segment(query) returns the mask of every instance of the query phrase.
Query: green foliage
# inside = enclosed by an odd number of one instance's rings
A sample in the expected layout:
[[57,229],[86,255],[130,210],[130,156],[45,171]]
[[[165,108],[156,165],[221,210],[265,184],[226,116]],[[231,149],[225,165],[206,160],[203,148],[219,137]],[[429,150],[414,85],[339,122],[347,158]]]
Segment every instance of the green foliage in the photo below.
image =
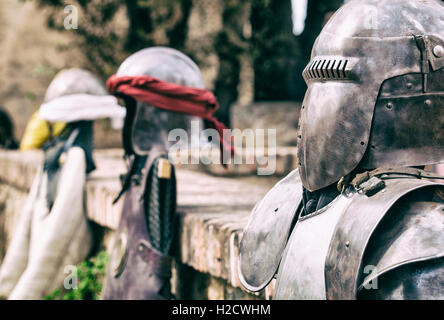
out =
[[[87,68],[104,77],[108,76],[115,72],[117,66],[126,55],[123,49],[123,44],[127,36],[125,32],[122,32],[122,24],[116,17],[117,12],[124,6],[124,0],[32,0],[37,2],[41,7],[46,7],[47,21],[47,26],[58,31],[69,32],[74,35],[74,41],[68,46],[77,46],[81,48],[84,53],[86,58]],[[64,6],[71,5],[78,9],[78,29],[74,30],[65,30],[64,25],[64,21],[67,15],[64,11]]]
[[36,100],[36,95],[35,93],[30,91],[28,91],[24,92],[24,94],[25,98],[32,101]]
[[45,297],[45,300],[98,300],[100,296],[109,258],[107,251],[101,251],[96,256],[84,261],[77,266],[78,288],[68,290],[64,289],[58,289]]
[[[228,107],[237,100],[241,68],[240,58],[249,55],[253,64],[254,74],[254,92],[256,100],[301,100],[306,88],[301,73],[309,59],[312,45],[325,20],[325,14],[338,8],[344,0],[309,0],[308,5],[306,27],[303,34],[296,38],[292,33],[291,8],[291,0],[226,0],[214,1],[192,0],[32,0],[49,9],[48,26],[63,31],[64,14],[62,10],[65,5],[74,5],[79,11],[78,30],[68,30],[75,36],[76,42],[69,44],[80,46],[85,54],[88,68],[105,78],[115,72],[124,58],[137,50],[151,46],[168,46],[182,51],[193,58],[201,67],[206,68],[208,55],[216,55],[217,75],[214,79],[214,90],[220,105],[217,115],[227,124],[229,119]],[[199,8],[203,11],[222,15],[222,29],[208,28],[209,32],[196,41],[187,45],[188,37],[189,17],[194,8]],[[211,14],[205,18],[205,13],[201,19],[212,19]]]
[[[50,28],[61,31],[69,32],[75,36],[75,43],[69,44],[81,47],[87,59],[88,68],[103,77],[107,77],[114,73],[119,65],[126,56],[140,49],[151,46],[160,45],[168,46],[182,50],[186,37],[186,24],[192,0],[48,0],[34,0],[40,5],[47,8],[47,23]],[[79,13],[78,30],[64,30],[64,24],[65,14],[62,9],[67,5],[71,5],[77,8]]]

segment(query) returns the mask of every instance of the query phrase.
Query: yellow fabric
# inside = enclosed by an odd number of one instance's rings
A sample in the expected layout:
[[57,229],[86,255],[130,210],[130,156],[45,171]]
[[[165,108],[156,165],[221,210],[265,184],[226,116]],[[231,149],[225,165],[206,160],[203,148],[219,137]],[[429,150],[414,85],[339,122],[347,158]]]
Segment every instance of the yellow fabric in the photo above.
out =
[[26,127],[25,132],[20,144],[20,150],[25,151],[25,150],[36,149],[40,148],[50,137],[51,133],[50,126],[52,127],[52,136],[57,136],[65,128],[66,124],[61,122],[53,123],[49,123],[39,117],[39,111],[36,111],[32,116],[28,123]]

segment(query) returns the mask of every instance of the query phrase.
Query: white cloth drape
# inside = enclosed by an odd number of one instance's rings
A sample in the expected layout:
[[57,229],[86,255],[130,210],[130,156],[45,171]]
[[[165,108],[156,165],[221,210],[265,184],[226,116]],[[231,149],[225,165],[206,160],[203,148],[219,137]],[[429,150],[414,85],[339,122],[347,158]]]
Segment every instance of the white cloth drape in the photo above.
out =
[[93,237],[85,211],[85,203],[86,163],[84,151],[78,147],[72,147],[67,153],[66,161],[61,170],[55,200],[51,209],[47,208],[46,196],[47,176],[45,171],[40,170],[35,179],[18,226],[13,235],[12,240],[0,269],[0,297],[11,299],[40,299],[58,289],[63,288],[65,278],[69,275],[64,272],[68,266],[74,266],[83,261],[89,254],[93,244]]
[[39,117],[50,122],[64,122],[66,123],[84,120],[95,120],[105,118],[111,118],[113,129],[120,129],[123,124],[123,120],[126,114],[126,109],[118,104],[117,99],[113,96],[109,95],[101,96],[85,94],[74,94],[72,95],[62,96],[41,105],[39,113]]

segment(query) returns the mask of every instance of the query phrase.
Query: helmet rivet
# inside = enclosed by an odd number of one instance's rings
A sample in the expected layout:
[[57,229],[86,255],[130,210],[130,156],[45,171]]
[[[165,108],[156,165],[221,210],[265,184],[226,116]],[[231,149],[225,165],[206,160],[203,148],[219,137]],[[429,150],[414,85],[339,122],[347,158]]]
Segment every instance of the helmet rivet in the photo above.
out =
[[440,58],[444,56],[444,48],[440,45],[438,45],[433,48],[433,54],[438,58]]
[[426,99],[424,103],[426,106],[431,106],[432,105],[432,101],[430,99]]
[[393,108],[393,104],[389,102],[388,104],[387,102],[386,108],[388,109],[392,109]]

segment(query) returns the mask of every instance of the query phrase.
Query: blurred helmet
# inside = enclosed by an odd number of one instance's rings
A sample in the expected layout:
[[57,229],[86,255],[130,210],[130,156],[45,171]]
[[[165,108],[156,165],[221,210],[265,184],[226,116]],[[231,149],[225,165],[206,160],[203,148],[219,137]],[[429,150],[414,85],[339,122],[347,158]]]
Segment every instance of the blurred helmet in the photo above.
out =
[[[127,114],[123,131],[123,143],[126,152],[130,154],[135,153],[139,155],[144,155],[148,153],[154,143],[163,143],[165,146],[169,145],[167,134],[168,130],[179,128],[188,130],[190,125],[190,120],[195,117],[166,111],[156,108],[144,102],[138,101],[128,96],[123,96],[127,110]],[[171,83],[179,84],[183,86],[198,88],[203,88],[204,84],[202,76],[198,67],[190,58],[175,49],[163,47],[154,47],[141,50],[128,57],[121,65],[116,74],[117,77],[126,76],[150,76]]]
[[[46,92],[44,102],[46,103],[57,98],[74,94],[106,95],[107,91],[101,81],[88,71],[77,68],[65,69],[56,74],[49,86]],[[37,110],[30,119],[27,125],[22,139],[20,145],[21,150],[39,149],[51,138],[59,136],[66,127],[66,122],[51,122],[51,123],[40,117],[39,110]]]
[[298,156],[301,178],[306,189],[314,191],[330,185],[359,168],[368,169],[384,166],[413,166],[444,162],[444,42],[444,3],[440,0],[351,0],[339,9],[322,30],[313,47],[311,60],[302,73],[308,87],[303,103],[300,124]]
[[65,69],[61,71],[54,77],[47,90],[45,96],[45,102],[48,102],[53,99],[63,96],[77,94],[104,95],[108,94],[106,89],[100,80],[90,72],[86,70],[78,68],[73,68],[69,69]]

